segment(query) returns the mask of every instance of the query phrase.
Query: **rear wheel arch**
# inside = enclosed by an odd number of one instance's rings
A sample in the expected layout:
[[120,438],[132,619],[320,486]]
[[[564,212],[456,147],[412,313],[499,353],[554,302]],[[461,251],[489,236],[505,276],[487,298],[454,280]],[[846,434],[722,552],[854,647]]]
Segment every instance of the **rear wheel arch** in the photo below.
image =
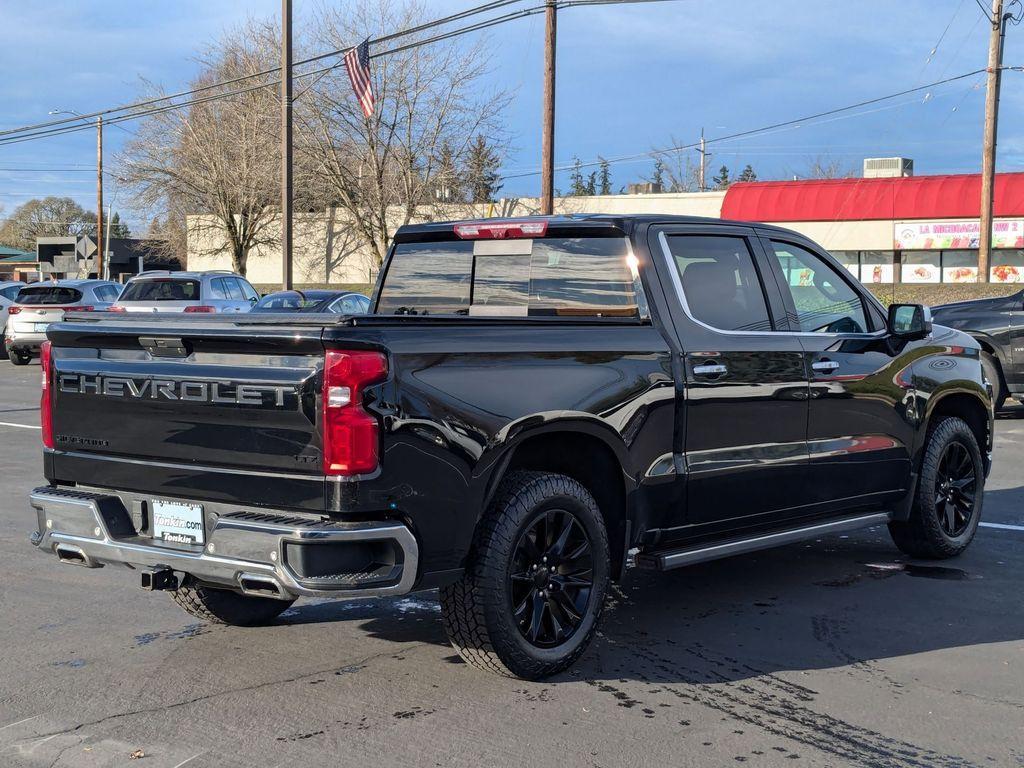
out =
[[503,478],[516,471],[539,471],[565,475],[577,481],[593,495],[603,518],[608,536],[612,563],[612,575],[620,572],[625,549],[629,515],[627,497],[632,484],[624,464],[625,446],[621,444],[621,453],[616,451],[605,437],[593,430],[563,424],[524,435],[506,450],[496,470],[491,476],[480,512],[481,517],[490,504]]

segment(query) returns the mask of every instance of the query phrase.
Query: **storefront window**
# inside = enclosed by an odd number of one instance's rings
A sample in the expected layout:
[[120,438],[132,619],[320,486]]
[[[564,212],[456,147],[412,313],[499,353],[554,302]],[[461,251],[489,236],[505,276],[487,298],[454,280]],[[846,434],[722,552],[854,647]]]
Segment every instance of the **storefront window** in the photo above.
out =
[[990,267],[990,282],[1013,283],[1024,282],[1024,250],[1010,249],[997,249],[992,252]]
[[902,251],[902,265],[901,278],[903,283],[939,283],[941,280],[940,251]]
[[832,256],[842,265],[855,277],[859,277],[859,252],[855,251],[831,251]]
[[973,283],[977,281],[978,267],[978,252],[974,250],[944,250],[941,257],[942,271],[942,283]]
[[864,283],[892,283],[894,274],[894,255],[892,251],[863,251],[860,255],[860,280]]

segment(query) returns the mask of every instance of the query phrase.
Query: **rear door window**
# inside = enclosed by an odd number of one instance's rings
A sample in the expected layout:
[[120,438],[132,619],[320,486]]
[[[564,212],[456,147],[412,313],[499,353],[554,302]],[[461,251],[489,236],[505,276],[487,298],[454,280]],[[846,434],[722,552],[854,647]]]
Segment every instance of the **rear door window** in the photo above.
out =
[[629,253],[625,238],[560,238],[464,241],[398,244],[381,287],[377,312],[381,314],[462,314],[478,316],[551,316],[636,317],[639,313],[638,281],[627,260]]
[[82,292],[74,288],[50,285],[22,288],[17,297],[17,303],[31,305],[64,305],[77,303],[82,297]]
[[224,278],[223,281],[225,285],[229,299],[235,301],[244,301],[245,297],[239,284],[237,279],[233,278]]
[[770,319],[760,278],[747,239],[741,236],[711,235],[668,235],[667,240],[670,254],[679,275],[688,314],[694,319],[714,329],[729,331],[772,331],[773,327]]
[[0,289],[0,296],[13,301],[17,296],[19,292],[23,289],[23,286],[16,285],[14,286],[10,286],[6,288]]
[[133,281],[128,284],[120,298],[121,301],[143,301],[148,302],[171,301],[191,301],[200,299],[200,285],[198,281],[185,279],[158,279]]

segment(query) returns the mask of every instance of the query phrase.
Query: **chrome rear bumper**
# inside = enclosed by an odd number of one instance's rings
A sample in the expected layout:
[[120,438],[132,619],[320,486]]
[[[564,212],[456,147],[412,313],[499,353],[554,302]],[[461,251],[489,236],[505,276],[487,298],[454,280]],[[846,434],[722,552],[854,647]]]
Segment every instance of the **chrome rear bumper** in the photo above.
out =
[[[135,568],[167,568],[190,575],[203,582],[250,594],[289,600],[302,596],[356,597],[402,594],[410,592],[416,580],[419,554],[416,539],[408,527],[395,521],[344,523],[303,518],[286,512],[245,511],[223,514],[208,522],[205,547],[164,547],[149,536],[140,535],[119,496],[43,486],[30,494],[30,503],[37,512],[39,528],[30,538],[39,549],[56,554],[62,562],[94,568],[117,563]],[[395,557],[378,567],[354,572],[310,576],[301,574],[288,560],[288,553],[304,547],[324,545],[371,545],[375,543],[389,545]]]

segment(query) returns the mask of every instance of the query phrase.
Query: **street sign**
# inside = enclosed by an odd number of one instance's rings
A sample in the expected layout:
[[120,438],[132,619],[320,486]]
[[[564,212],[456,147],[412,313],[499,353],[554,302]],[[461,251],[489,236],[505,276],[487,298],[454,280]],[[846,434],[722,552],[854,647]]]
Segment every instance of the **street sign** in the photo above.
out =
[[89,236],[82,236],[77,240],[75,250],[77,256],[81,259],[86,259],[90,258],[96,253],[97,249],[95,242]]

